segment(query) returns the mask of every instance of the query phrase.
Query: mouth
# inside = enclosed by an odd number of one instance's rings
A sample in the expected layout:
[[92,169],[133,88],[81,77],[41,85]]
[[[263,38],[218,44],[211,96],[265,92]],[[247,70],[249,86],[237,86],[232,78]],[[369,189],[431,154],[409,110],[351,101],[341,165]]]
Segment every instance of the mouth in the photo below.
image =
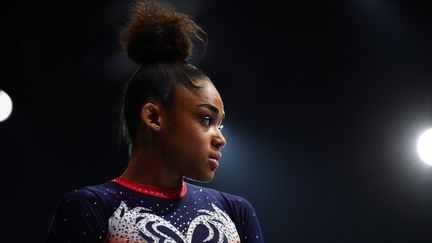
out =
[[212,170],[214,170],[219,166],[219,162],[217,161],[219,161],[221,157],[221,153],[214,153],[209,156],[209,160],[210,164]]
[[212,159],[217,160],[215,161],[219,161],[222,155],[219,151],[218,153],[214,153],[210,154],[209,158]]

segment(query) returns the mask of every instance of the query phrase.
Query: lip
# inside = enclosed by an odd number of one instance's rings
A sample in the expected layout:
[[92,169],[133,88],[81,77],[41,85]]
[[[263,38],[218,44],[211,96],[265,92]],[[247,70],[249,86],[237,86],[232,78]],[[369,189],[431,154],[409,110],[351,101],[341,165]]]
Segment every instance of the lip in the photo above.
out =
[[219,161],[222,155],[220,152],[216,152],[218,153],[214,153],[210,154],[209,158],[212,159],[217,160],[215,161]]
[[212,158],[209,158],[209,159],[211,170],[215,170],[219,165],[219,163],[216,159]]
[[210,155],[209,158],[210,165],[212,170],[214,170],[219,166],[219,162],[218,162],[221,157],[221,153],[214,153]]

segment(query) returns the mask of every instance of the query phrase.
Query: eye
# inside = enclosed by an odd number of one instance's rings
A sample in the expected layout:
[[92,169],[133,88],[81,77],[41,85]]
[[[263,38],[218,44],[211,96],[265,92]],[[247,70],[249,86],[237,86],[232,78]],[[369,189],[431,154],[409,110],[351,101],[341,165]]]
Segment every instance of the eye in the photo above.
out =
[[206,127],[210,127],[212,124],[214,119],[212,117],[208,116],[205,116],[201,118],[203,123]]

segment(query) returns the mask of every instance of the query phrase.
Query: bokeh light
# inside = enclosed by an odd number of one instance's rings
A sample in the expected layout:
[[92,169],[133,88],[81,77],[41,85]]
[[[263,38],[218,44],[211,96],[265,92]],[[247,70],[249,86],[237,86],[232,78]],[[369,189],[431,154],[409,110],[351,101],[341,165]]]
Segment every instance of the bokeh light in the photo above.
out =
[[432,166],[432,128],[431,128],[422,133],[419,137],[417,144],[417,148],[418,154],[422,161],[431,166]]
[[2,122],[6,120],[10,115],[12,111],[12,107],[13,107],[11,98],[10,97],[7,93],[2,90],[0,90],[0,122]]

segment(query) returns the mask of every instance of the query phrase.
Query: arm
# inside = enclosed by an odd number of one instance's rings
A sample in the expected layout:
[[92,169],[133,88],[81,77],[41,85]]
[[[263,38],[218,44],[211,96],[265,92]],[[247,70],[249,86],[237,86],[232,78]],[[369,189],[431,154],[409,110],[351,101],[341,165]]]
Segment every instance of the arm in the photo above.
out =
[[108,221],[104,212],[102,202],[96,193],[95,193],[89,189],[84,188],[68,194],[62,199],[56,211],[53,219],[51,223],[47,238],[45,243],[56,242],[103,242],[107,235]]
[[236,204],[238,205],[239,217],[241,221],[239,226],[241,233],[240,231],[241,242],[254,243],[260,243],[264,241],[261,229],[258,218],[254,209],[250,202],[243,198],[238,198]]

